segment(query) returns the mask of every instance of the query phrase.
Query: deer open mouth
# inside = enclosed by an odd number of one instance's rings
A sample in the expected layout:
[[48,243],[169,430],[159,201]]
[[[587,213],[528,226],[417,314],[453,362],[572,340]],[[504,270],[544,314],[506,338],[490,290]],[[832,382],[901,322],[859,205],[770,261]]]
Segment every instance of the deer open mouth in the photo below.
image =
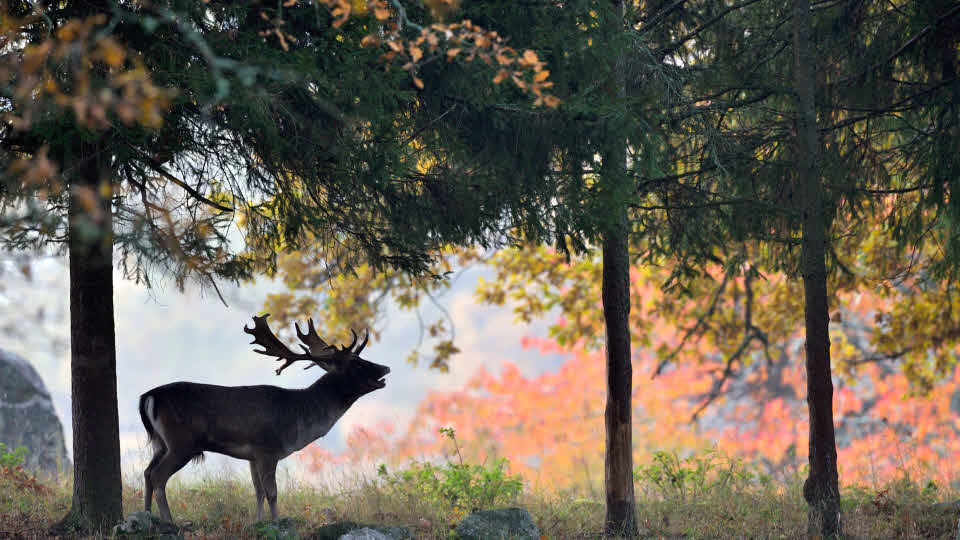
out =
[[376,386],[377,384],[378,388],[382,388],[385,387],[385,378],[382,378],[376,381]]

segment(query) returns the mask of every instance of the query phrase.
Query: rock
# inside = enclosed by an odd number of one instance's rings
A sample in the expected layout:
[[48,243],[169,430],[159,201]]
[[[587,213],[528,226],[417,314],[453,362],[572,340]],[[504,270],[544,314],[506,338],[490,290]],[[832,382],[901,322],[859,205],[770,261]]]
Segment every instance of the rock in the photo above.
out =
[[[373,540],[415,540],[415,536],[411,534],[409,530],[403,527],[365,524],[360,524],[355,522],[345,521],[325,525],[316,529],[308,536],[306,540],[339,540],[343,539],[354,540],[364,539]],[[367,534],[367,536],[349,536],[355,534]],[[375,533],[381,536],[370,536]]]
[[353,530],[341,536],[339,540],[392,540],[390,537],[374,529],[367,527]]
[[501,509],[474,512],[462,520],[455,529],[456,537],[461,540],[529,539],[540,539],[540,533],[528,511],[523,508],[505,508]]
[[37,371],[23,358],[15,354],[0,350],[0,441],[12,450],[24,445],[29,451],[25,458],[24,467],[53,476],[69,469],[71,465],[67,456],[62,425],[55,412],[50,395]]
[[123,522],[113,527],[111,536],[123,538],[167,540],[180,540],[184,538],[180,530],[175,524],[164,521],[148,512],[141,511],[133,513]]
[[258,538],[273,540],[299,540],[300,536],[297,530],[302,522],[294,518],[279,518],[274,521],[263,521],[252,524],[249,528],[254,535]]

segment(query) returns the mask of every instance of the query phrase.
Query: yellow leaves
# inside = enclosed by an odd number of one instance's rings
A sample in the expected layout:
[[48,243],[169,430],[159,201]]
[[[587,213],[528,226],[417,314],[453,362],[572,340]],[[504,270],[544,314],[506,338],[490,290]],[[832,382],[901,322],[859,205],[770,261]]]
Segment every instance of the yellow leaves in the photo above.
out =
[[423,81],[419,78],[415,76],[414,75],[412,79],[414,84],[418,89],[424,89],[424,85]]
[[460,48],[453,48],[448,50],[447,50],[446,54],[448,61],[452,61],[457,56],[461,53],[462,49]]
[[390,11],[383,7],[374,7],[374,13],[375,17],[379,20],[384,21],[390,18]]
[[113,191],[112,184],[107,180],[102,180],[98,185],[97,189],[99,196],[103,199],[108,199],[112,197]]
[[[0,65],[0,71],[18,74],[12,94],[14,98],[13,108],[5,115],[7,121],[17,129],[28,129],[39,110],[51,105],[72,111],[77,122],[90,128],[101,129],[108,127],[117,119],[125,123],[139,123],[148,127],[157,127],[162,124],[163,114],[174,94],[173,90],[156,88],[137,56],[111,35],[103,35],[103,26],[108,21],[104,15],[66,21],[54,35],[43,41],[26,47],[18,63],[13,54],[2,60],[12,65]],[[100,70],[106,77],[93,77],[93,69]]]
[[424,0],[424,2],[428,7],[433,15],[436,19],[443,20],[454,12],[459,8],[460,0]]
[[125,64],[126,58],[126,51],[120,44],[108,36],[100,41],[96,50],[95,57],[101,60],[112,68],[117,69],[121,68]]
[[362,16],[366,16],[369,12],[369,8],[366,0],[351,0],[352,12],[358,15]]
[[30,157],[17,159],[9,167],[9,172],[17,176],[24,187],[37,190],[36,192],[42,200],[49,195],[57,193],[62,187],[58,179],[59,173],[57,165],[48,157],[49,146],[45,145]]
[[500,69],[497,73],[493,80],[494,84],[498,84],[510,76],[510,72],[505,69]]

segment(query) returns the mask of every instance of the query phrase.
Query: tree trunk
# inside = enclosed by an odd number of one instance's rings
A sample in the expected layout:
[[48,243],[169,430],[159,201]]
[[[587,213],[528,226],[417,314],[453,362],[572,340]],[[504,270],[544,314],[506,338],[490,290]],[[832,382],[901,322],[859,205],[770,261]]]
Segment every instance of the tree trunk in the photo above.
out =
[[112,270],[112,230],[111,183],[104,173],[104,157],[98,145],[84,145],[77,175],[73,180],[69,211],[70,304],[71,320],[71,382],[74,477],[72,507],[60,525],[61,529],[88,532],[105,531],[122,519],[121,481]]
[[805,297],[806,363],[809,418],[809,475],[803,486],[803,495],[809,506],[808,533],[812,536],[835,537],[841,534],[837,457],[832,408],[833,387],[831,376],[830,347],[828,328],[829,319],[826,277],[826,222],[819,168],[819,145],[815,104],[815,54],[812,44],[812,27],[809,0],[794,0],[795,71],[797,100],[798,172],[802,209],[802,271]]
[[603,237],[602,299],[606,329],[607,399],[605,414],[606,441],[605,466],[606,508],[605,534],[632,538],[638,536],[635,512],[632,455],[632,372],[629,321],[630,302],[628,232],[626,209],[621,206],[617,222]]
[[[607,399],[605,414],[606,443],[605,452],[605,472],[606,514],[604,534],[630,538],[638,537],[633,479],[632,444],[632,379],[631,346],[629,323],[630,301],[629,272],[629,228],[626,197],[631,191],[626,169],[626,138],[614,136],[607,144],[607,149],[603,157],[603,186],[604,206],[611,218],[603,232],[602,243],[602,299],[606,333]],[[626,83],[623,54],[617,54],[613,61],[609,90],[611,100],[624,100]],[[624,6],[622,0],[612,0],[606,30],[616,37],[624,30]]]

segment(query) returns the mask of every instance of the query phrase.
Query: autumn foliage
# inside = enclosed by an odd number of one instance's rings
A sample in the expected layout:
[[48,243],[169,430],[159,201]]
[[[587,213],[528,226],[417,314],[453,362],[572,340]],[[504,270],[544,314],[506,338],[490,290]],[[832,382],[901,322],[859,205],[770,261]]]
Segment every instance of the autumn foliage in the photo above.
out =
[[[304,456],[314,471],[342,464],[393,462],[435,459],[450,450],[436,431],[443,426],[455,427],[465,455],[479,461],[506,456],[512,470],[537,486],[555,488],[575,487],[597,495],[602,493],[604,437],[605,376],[603,352],[578,345],[562,348],[555,340],[527,337],[521,345],[538,348],[543,354],[563,354],[568,358],[559,370],[528,378],[508,360],[496,375],[481,367],[459,392],[432,392],[421,402],[409,427],[395,427],[386,422],[355,429],[348,437],[346,452],[337,455],[315,447]],[[684,360],[661,367],[662,351],[678,346],[684,329],[657,318],[652,308],[662,293],[639,271],[632,276],[639,320],[646,318],[651,324],[635,332],[645,343],[635,347],[633,388],[635,464],[651,463],[655,451],[675,452],[680,458],[712,449],[744,460],[770,475],[791,475],[805,464],[808,433],[801,329],[783,334],[764,355],[759,347],[724,380],[725,358],[707,341],[685,343]],[[835,378],[834,397],[841,482],[873,485],[908,475],[948,485],[957,472],[955,463],[960,455],[960,420],[956,420],[960,398],[960,370],[925,390],[894,361],[865,359],[854,345],[870,339],[866,323],[889,311],[892,302],[872,293],[846,293],[831,326],[833,349],[843,368]],[[759,310],[788,294],[779,278],[768,276]],[[706,398],[722,380],[722,392],[704,408]]]

